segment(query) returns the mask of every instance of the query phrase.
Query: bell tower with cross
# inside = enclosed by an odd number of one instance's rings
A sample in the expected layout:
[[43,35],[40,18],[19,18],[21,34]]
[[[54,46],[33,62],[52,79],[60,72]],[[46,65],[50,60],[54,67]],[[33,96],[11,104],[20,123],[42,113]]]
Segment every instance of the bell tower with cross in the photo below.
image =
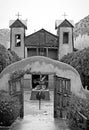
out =
[[16,13],[17,19],[15,20],[10,20],[10,27],[9,25],[10,29],[10,49],[16,53],[20,58],[25,58],[25,30],[27,29],[26,20],[20,20],[20,16],[21,16],[19,13],[19,11],[17,15]]
[[73,38],[73,29],[74,25],[73,27],[73,21],[70,21],[66,19],[66,15],[67,16],[65,12],[62,16],[64,17],[64,20],[57,20],[55,24],[56,26],[55,27],[57,30],[58,39],[60,40],[58,40],[59,42],[58,57],[59,61],[64,55],[68,55],[66,54],[73,52],[74,47]]

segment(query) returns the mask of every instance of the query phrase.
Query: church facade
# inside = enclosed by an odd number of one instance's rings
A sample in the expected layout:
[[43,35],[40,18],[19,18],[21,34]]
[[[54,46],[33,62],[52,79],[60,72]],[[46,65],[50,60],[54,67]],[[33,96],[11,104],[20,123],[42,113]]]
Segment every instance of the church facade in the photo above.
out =
[[57,31],[57,35],[55,35],[51,33],[44,29],[42,29],[30,35],[26,36],[26,30],[27,28],[26,21],[21,20],[17,19],[17,20],[11,22],[10,25],[10,48],[11,50],[16,52],[16,53],[19,57],[24,58],[34,56],[43,56],[51,58],[56,60],[60,60],[62,57],[68,53],[69,53],[73,52],[74,48],[73,37],[73,24],[69,21],[66,19],[62,21],[56,21],[55,28]]
[[[69,21],[66,19],[62,21],[56,21],[55,26],[56,31],[57,29],[57,35],[55,35],[51,33],[44,29],[42,29],[30,35],[26,36],[26,32],[27,28],[26,21],[25,21],[18,19],[14,20],[16,21],[11,21],[10,24],[10,48],[13,52],[14,50],[16,54],[23,59],[28,57],[37,56],[41,56],[48,57],[55,60],[59,60],[65,55],[74,51],[73,34],[73,24]],[[31,75],[25,75],[24,78],[24,84],[25,88],[29,88],[32,89],[36,87],[37,85],[36,83],[34,86],[34,80],[43,79],[47,80],[48,84],[47,82],[46,86],[47,84],[47,88],[52,89],[54,88],[54,75],[49,75],[45,74],[41,75],[37,74],[33,74]]]

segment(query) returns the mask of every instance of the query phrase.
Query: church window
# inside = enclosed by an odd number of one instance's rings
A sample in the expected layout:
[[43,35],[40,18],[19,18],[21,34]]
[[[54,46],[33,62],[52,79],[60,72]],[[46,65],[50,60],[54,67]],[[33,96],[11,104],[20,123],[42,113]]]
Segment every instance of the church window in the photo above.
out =
[[15,46],[17,47],[21,46],[21,34],[16,34],[15,37]]
[[64,32],[63,35],[63,44],[68,44],[69,40],[69,33],[68,32]]

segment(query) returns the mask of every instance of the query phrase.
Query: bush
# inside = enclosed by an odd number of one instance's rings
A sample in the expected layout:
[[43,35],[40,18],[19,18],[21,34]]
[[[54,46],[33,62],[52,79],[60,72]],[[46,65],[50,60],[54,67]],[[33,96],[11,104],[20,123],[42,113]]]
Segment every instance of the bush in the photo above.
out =
[[0,126],[9,126],[15,121],[19,114],[20,109],[20,105],[19,101],[16,97],[12,98],[6,91],[1,90],[0,93]]
[[71,53],[64,56],[61,60],[61,62],[63,62],[71,65],[72,66],[79,72],[84,89],[87,85],[89,90],[89,47],[84,49],[83,50]]
[[88,120],[89,118],[89,99],[83,99],[79,97],[72,94],[70,100],[70,104],[68,110],[69,116],[70,114],[69,119],[69,126],[71,129],[72,130],[77,130],[78,128],[78,121],[81,119],[78,119],[77,113],[79,112],[84,115]]
[[4,68],[12,63],[16,62],[22,59],[18,56],[17,55],[14,51],[8,50],[2,45],[0,43],[0,71],[1,73]]

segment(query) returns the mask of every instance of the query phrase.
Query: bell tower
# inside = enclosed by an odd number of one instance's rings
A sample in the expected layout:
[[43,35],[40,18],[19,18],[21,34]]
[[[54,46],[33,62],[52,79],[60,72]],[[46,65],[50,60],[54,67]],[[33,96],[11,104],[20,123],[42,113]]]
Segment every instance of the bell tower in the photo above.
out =
[[58,60],[60,60],[63,56],[68,54],[69,53],[73,52],[74,47],[73,38],[73,23],[72,25],[73,21],[69,22],[66,18],[64,21],[56,21],[56,26],[58,38],[59,40],[58,39],[59,43],[58,56]]
[[10,27],[9,25],[10,29],[10,49],[16,53],[20,58],[25,58],[25,44],[24,46],[25,42],[25,30],[27,29],[26,20],[20,20],[19,17],[15,20],[16,21],[12,20],[10,22]]

